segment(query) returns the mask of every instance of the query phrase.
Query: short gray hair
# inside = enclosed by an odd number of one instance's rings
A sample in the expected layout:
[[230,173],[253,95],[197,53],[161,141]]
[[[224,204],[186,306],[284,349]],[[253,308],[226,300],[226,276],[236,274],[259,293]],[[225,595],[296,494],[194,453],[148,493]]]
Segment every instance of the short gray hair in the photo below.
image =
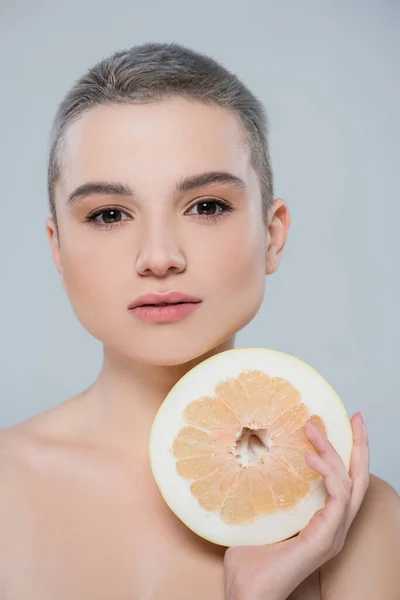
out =
[[123,103],[141,104],[156,102],[172,96],[177,96],[221,107],[231,111],[238,117],[250,155],[251,164],[259,179],[263,205],[263,215],[266,221],[268,210],[273,200],[273,179],[269,155],[267,135],[268,131],[267,114],[262,104],[238,77],[216,61],[208,56],[175,43],[145,43],[114,54],[95,65],[76,82],[59,105],[53,122],[48,169],[48,190],[51,215],[57,224],[55,201],[55,188],[61,173],[61,146],[67,127],[93,107]]

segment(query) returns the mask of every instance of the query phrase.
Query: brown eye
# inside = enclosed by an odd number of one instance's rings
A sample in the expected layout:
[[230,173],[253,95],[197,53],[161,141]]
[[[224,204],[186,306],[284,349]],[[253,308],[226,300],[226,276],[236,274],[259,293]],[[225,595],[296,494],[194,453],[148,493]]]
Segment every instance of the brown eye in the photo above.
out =
[[214,200],[210,199],[210,200],[199,201],[189,209],[188,214],[207,218],[208,217],[216,217],[232,210],[232,207],[226,203],[219,200]]
[[[89,223],[90,226],[101,228],[109,228],[120,223],[124,221],[129,220],[129,215],[120,209],[114,207],[110,207],[99,210],[85,218],[85,221]],[[127,218],[122,218],[125,216]]]
[[217,211],[217,206],[216,202],[208,201],[206,202],[202,202],[197,204],[198,210],[198,214],[207,216],[214,215]]
[[103,211],[103,219],[105,223],[110,223],[117,222],[121,220],[121,211],[114,209],[108,209]]

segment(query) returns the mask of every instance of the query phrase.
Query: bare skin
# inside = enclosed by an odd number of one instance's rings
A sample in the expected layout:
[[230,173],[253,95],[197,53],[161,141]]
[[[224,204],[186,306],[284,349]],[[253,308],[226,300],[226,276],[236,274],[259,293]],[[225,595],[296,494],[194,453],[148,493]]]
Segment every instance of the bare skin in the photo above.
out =
[[1,459],[2,469],[0,569],[0,598],[9,600],[29,598],[33,600],[69,600],[73,598],[89,600],[119,600],[175,598],[208,598],[218,600],[224,598],[223,549],[203,541],[183,525],[169,510],[160,496],[151,475],[145,448],[134,448],[131,457],[116,448],[106,448],[92,443],[90,436],[76,435],[77,423],[89,418],[79,397],[48,414],[2,435],[1,444]]
[[[97,380],[85,391],[56,408],[0,433],[0,600],[154,600],[222,600],[224,596],[224,549],[203,541],[184,526],[166,507],[151,476],[148,457],[148,435],[156,412],[169,389],[190,368],[208,356],[234,346],[235,335],[259,310],[264,294],[265,276],[277,271],[291,220],[285,201],[275,199],[266,226],[262,220],[260,189],[235,117],[221,109],[196,104],[175,98],[153,105],[118,106],[93,109],[70,127],[65,144],[63,170],[57,189],[58,233],[52,220],[47,221],[47,232],[56,266],[75,313],[86,330],[104,345],[104,361]],[[304,581],[289,600],[320,600],[320,580],[323,600],[370,599],[358,593],[365,564],[379,591],[396,583],[398,511],[397,494],[385,482],[371,477],[371,486],[340,555]],[[143,324],[128,311],[128,304],[142,293],[177,290],[201,297],[202,303],[196,314],[173,324]],[[239,190],[228,183],[216,183],[181,193],[173,191],[178,180],[209,171],[230,172],[244,181],[247,189]],[[77,205],[66,201],[79,186],[94,182],[120,183],[135,193],[85,195]],[[96,229],[84,220],[96,210],[117,206],[125,218],[111,229]],[[211,198],[230,202],[233,211],[213,221],[195,213],[192,207]],[[392,600],[392,596],[379,594],[375,598]],[[374,548],[381,543],[379,557]]]
[[[91,416],[85,405],[85,393],[48,412],[2,433],[0,437],[0,457],[2,488],[0,499],[0,597],[4,600],[24,600],[29,592],[30,600],[69,600],[74,597],[89,600],[168,600],[221,600],[225,599],[223,560],[225,549],[202,540],[183,525],[169,510],[160,496],[152,478],[145,449],[134,446],[129,457],[118,448],[104,447],[94,443],[90,432]],[[400,520],[395,530],[383,511],[388,510],[393,514],[397,501],[395,491],[382,480],[372,476],[370,488],[341,553],[332,561],[306,579],[290,596],[290,600],[330,600],[367,598],[371,573],[377,590],[386,589],[385,600],[396,600],[395,579],[400,546]],[[377,548],[365,544],[372,535]],[[83,429],[84,422],[88,429],[85,437]]]

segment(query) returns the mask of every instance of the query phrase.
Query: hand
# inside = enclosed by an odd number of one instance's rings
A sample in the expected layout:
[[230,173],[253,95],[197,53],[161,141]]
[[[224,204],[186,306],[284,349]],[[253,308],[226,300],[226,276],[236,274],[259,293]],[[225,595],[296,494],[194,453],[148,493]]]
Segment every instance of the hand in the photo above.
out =
[[306,464],[324,478],[327,500],[324,508],[316,512],[306,527],[296,536],[275,544],[260,546],[242,546],[228,548],[225,555],[226,600],[286,600],[290,593],[305,579],[322,565],[339,553],[343,546],[350,527],[361,505],[369,484],[369,451],[367,434],[361,414],[357,413],[351,420],[353,432],[353,444],[349,474],[335,449],[322,432],[309,421],[304,428],[306,435],[318,453],[306,453]]

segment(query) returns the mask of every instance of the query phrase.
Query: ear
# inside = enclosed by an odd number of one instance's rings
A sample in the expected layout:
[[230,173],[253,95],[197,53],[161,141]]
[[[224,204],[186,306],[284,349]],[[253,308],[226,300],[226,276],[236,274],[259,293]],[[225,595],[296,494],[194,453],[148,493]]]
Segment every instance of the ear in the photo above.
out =
[[268,218],[268,244],[266,260],[266,274],[269,275],[275,272],[279,266],[281,258],[286,242],[291,219],[289,209],[287,205],[283,199],[279,198],[275,200],[270,208]]
[[46,219],[46,230],[50,244],[53,258],[54,262],[56,266],[57,270],[61,276],[63,286],[65,289],[65,283],[63,277],[63,273],[60,254],[59,237],[56,224],[53,219]]

